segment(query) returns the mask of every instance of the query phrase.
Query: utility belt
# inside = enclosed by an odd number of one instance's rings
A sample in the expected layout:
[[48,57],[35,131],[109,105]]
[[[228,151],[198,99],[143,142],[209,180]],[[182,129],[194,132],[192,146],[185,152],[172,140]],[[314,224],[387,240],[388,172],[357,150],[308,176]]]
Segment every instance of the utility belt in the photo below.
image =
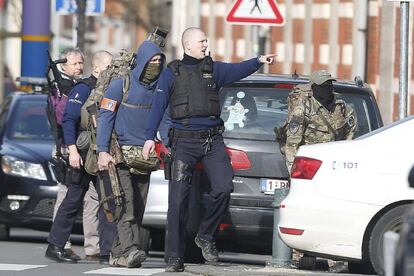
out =
[[183,130],[172,128],[169,131],[169,138],[188,138],[201,139],[205,139],[210,138],[217,135],[221,135],[224,131],[225,127],[221,125],[205,130],[193,131]]

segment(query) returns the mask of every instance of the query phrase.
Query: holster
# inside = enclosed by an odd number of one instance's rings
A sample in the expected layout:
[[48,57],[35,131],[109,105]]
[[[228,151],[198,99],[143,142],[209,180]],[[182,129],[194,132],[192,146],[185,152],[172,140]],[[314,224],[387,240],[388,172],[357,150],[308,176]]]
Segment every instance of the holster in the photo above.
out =
[[66,169],[66,173],[64,182],[62,183],[66,185],[71,184],[78,185],[80,184],[81,176],[81,169],[77,169],[72,167],[68,165]]
[[171,154],[166,154],[162,152],[160,156],[162,158],[164,165],[164,176],[165,180],[171,180],[172,176],[171,172],[172,166],[172,159]]
[[66,161],[63,157],[58,157],[54,156],[51,160],[51,164],[52,164],[51,168],[52,168],[55,178],[56,178],[57,182],[62,183],[66,182],[65,181],[66,171],[68,166],[69,166]]

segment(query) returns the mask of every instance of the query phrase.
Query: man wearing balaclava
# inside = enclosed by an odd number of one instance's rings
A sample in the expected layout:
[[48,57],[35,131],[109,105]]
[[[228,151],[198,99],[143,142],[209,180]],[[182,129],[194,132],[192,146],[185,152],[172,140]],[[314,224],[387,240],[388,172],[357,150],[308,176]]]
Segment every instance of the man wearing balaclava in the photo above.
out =
[[352,139],[357,125],[356,117],[352,108],[342,100],[335,97],[333,83],[336,79],[332,77],[330,73],[325,70],[319,70],[311,74],[309,84],[302,84],[295,86],[289,96],[288,105],[288,112],[286,137],[286,145],[284,149],[287,166],[290,174],[294,158],[300,146],[305,145],[342,140],[348,140]]
[[[165,63],[165,57],[159,46],[151,41],[147,40],[140,45],[136,55],[136,65],[130,74],[129,88],[127,92],[123,92],[125,79],[120,77],[112,80],[109,85],[101,102],[98,118],[97,136],[98,166],[101,171],[107,170],[110,163],[115,164],[115,159],[110,153],[110,144],[112,132],[115,131],[117,142],[121,148],[124,158],[124,162],[116,165],[120,187],[123,192],[123,202],[117,225],[118,232],[113,243],[109,262],[110,266],[135,268],[140,267],[147,257],[140,241],[141,231],[145,231],[140,226],[142,221],[149,187],[150,171],[143,168],[139,169],[131,164],[138,163],[130,158],[139,158],[139,154],[146,139],[145,133],[148,122],[159,75]],[[160,131],[161,136],[166,142],[169,123],[167,118],[165,125]],[[102,173],[103,177],[108,177],[108,174]]]

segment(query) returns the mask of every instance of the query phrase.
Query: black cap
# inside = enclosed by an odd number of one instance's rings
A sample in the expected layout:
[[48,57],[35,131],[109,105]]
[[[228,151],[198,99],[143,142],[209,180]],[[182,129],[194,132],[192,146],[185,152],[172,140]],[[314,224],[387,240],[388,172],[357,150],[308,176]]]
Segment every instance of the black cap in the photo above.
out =
[[151,41],[157,45],[161,48],[164,48],[165,46],[165,41],[168,34],[168,31],[160,29],[157,25],[152,33],[149,33],[147,40]]

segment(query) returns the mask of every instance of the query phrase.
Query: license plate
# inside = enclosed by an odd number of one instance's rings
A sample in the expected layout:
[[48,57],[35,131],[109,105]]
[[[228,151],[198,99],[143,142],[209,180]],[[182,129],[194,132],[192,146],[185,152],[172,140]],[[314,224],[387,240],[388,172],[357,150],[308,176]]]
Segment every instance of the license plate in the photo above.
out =
[[262,193],[267,194],[274,194],[275,189],[289,188],[289,184],[288,181],[284,180],[270,179],[261,178],[260,181],[260,189]]

